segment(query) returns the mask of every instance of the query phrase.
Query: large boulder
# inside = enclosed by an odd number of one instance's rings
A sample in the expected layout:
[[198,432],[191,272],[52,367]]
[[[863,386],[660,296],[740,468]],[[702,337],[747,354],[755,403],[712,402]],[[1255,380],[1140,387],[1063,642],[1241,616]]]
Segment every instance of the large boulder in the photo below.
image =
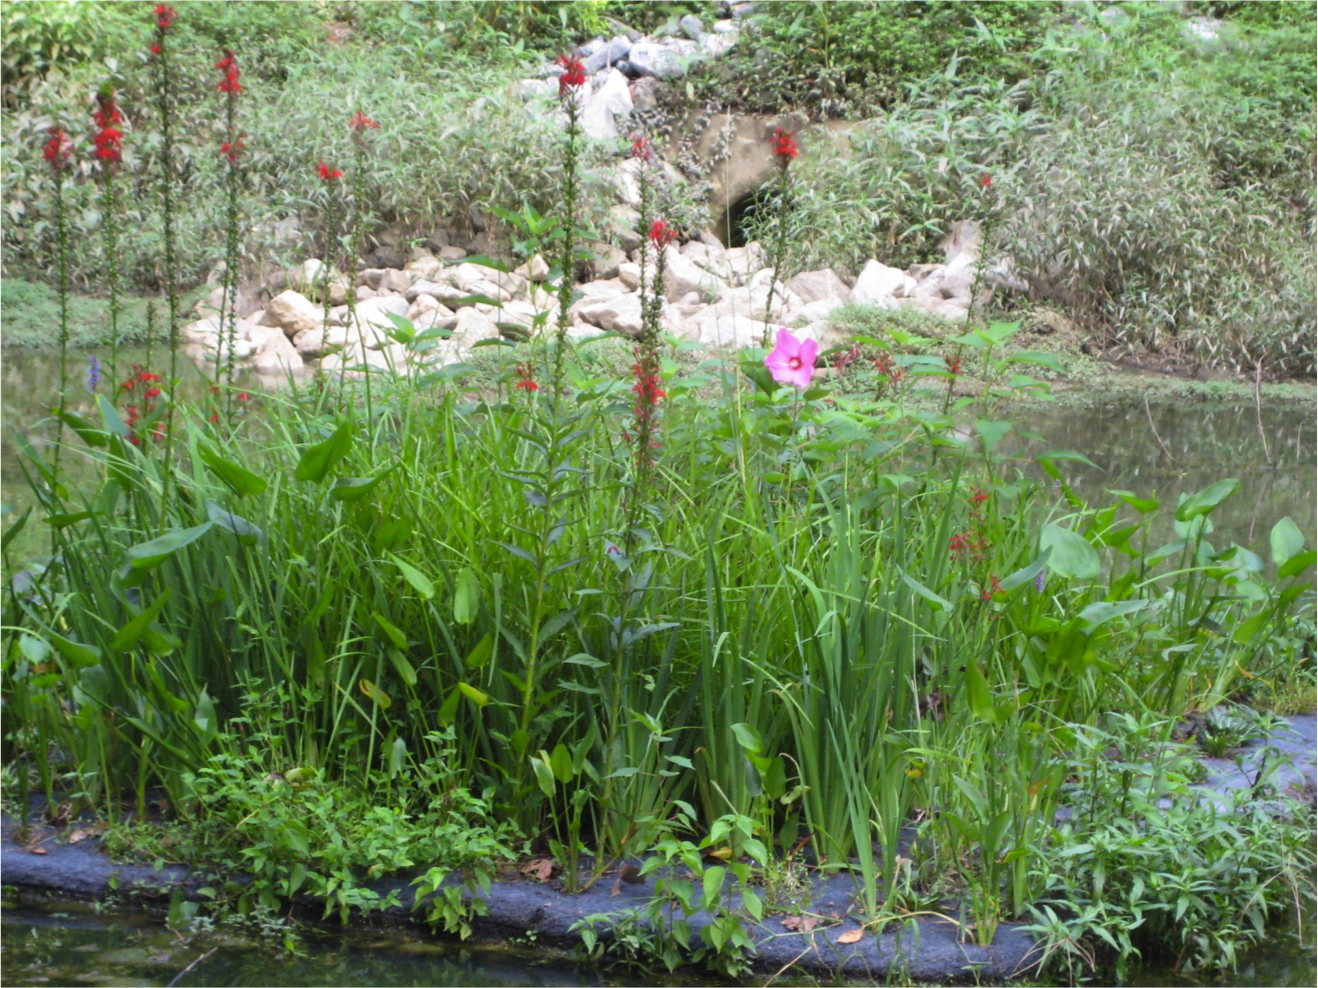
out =
[[843,300],[848,298],[851,291],[838,275],[830,267],[820,270],[800,273],[791,278],[787,283],[788,290],[794,293],[805,303],[823,300]]
[[323,309],[299,292],[289,289],[275,296],[268,305],[266,311],[266,321],[271,322],[283,330],[286,336],[291,338],[304,331],[321,326],[324,318]]
[[584,307],[580,313],[582,320],[606,330],[618,332],[631,336],[639,335],[642,327],[642,302],[640,293],[627,293]]
[[[320,259],[312,258],[303,262],[294,280],[308,298],[317,302],[323,302],[326,273],[323,263]],[[338,271],[329,271],[328,275],[329,279],[330,305],[343,304],[347,299],[349,286],[346,278]]]
[[718,306],[709,306],[685,320],[688,330],[706,347],[732,348],[757,347],[762,346],[768,328],[766,323],[743,314],[728,314],[720,311]]
[[616,69],[612,69],[608,73],[603,83],[592,93],[585,98],[581,114],[582,131],[589,137],[601,140],[608,140],[618,137],[620,132],[617,122],[617,116],[629,117],[634,107],[626,77]]
[[282,332],[271,332],[252,358],[252,367],[259,373],[285,375],[291,373],[301,375],[304,371],[304,362],[299,352]]
[[850,300],[860,304],[889,308],[895,307],[895,294],[906,286],[906,276],[904,272],[871,259],[861,270],[850,293]]
[[618,35],[606,42],[601,38],[597,38],[578,49],[586,73],[591,76],[628,58],[632,43],[625,35]]
[[348,343],[347,327],[333,326],[324,329],[316,328],[299,333],[292,341],[297,353],[305,360],[319,359],[329,352],[341,349]]
[[690,292],[696,292],[703,298],[711,300],[717,297],[723,287],[715,276],[697,265],[672,245],[665,247],[665,293],[668,301],[677,301]]
[[673,48],[657,42],[642,42],[631,46],[627,59],[635,72],[641,76],[650,76],[662,79],[671,79],[680,77],[685,74],[684,60]]

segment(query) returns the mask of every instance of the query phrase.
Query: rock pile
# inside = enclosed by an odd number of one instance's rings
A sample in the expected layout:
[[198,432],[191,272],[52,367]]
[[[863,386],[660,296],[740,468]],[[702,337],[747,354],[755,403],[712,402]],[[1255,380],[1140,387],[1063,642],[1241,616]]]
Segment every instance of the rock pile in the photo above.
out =
[[[324,370],[369,369],[402,374],[419,363],[435,367],[467,361],[475,344],[500,337],[521,340],[556,329],[557,297],[546,260],[537,254],[511,272],[466,261],[462,248],[445,248],[446,259],[418,246],[404,268],[361,268],[355,275],[355,305],[348,306],[348,280],[340,273],[325,279],[320,260],[311,259],[262,292],[247,293],[234,328],[233,359],[263,374],[300,374],[317,366]],[[777,326],[788,326],[828,348],[843,341],[829,321],[836,308],[849,302],[886,309],[912,307],[955,322],[967,319],[978,254],[973,240],[949,248],[953,253],[946,263],[916,265],[904,272],[871,259],[853,279],[828,268],[795,274],[784,283],[776,277],[758,243],[728,249],[707,233],[701,239],[666,247],[662,329],[674,337],[714,350],[759,346]],[[579,297],[569,309],[569,338],[580,341],[609,331],[632,337],[641,331],[641,272],[637,250],[600,272],[610,275],[578,284]],[[191,355],[203,364],[227,362],[228,333],[221,332],[218,289],[198,306],[203,316],[181,331]],[[406,345],[411,333],[427,334],[428,348]]]

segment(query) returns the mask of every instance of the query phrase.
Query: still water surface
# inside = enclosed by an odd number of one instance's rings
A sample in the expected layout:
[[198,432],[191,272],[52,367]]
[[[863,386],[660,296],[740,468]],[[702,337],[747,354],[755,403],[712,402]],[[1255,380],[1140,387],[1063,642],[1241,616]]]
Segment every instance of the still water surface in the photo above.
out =
[[[1041,476],[1030,458],[1048,450],[1073,450],[1085,454],[1097,467],[1060,462],[1068,484],[1094,507],[1113,503],[1110,489],[1130,490],[1143,497],[1157,496],[1167,505],[1157,518],[1150,548],[1172,539],[1171,516],[1178,498],[1229,476],[1240,480],[1240,491],[1213,513],[1216,532],[1209,538],[1219,550],[1232,541],[1253,548],[1267,559],[1268,531],[1277,520],[1288,514],[1312,543],[1318,524],[1315,484],[1318,444],[1318,420],[1314,405],[1289,402],[1264,405],[1259,416],[1253,404],[1160,400],[1147,405],[1138,399],[1098,400],[1091,403],[1028,407],[1011,415],[1017,427],[997,451],[1018,454],[1025,473]],[[58,353],[8,350],[0,354],[0,376],[3,382],[3,417],[0,421],[0,500],[20,510],[31,503],[13,441],[16,434],[25,434],[38,445],[49,432],[49,405],[58,391]],[[84,389],[88,357],[94,353],[108,365],[108,350],[79,350],[70,356],[70,408],[98,420],[90,394]],[[184,397],[202,398],[207,383],[191,362],[180,357]],[[132,363],[148,363],[144,348],[126,348],[120,355],[120,378]],[[80,458],[72,455],[65,460],[76,483]],[[32,547],[41,546],[41,525],[32,525]],[[262,383],[251,376],[239,382],[255,391]],[[161,365],[164,350],[157,346],[153,364]],[[101,384],[101,393],[109,391],[108,369]]]
[[[99,985],[257,988],[262,985],[295,988],[322,986],[401,988],[405,986],[471,986],[695,985],[709,980],[676,977],[660,968],[622,981],[574,966],[565,957],[526,945],[499,948],[465,946],[404,931],[306,932],[296,954],[281,949],[278,938],[245,940],[224,932],[182,940],[156,920],[140,913],[104,911],[82,902],[19,906],[6,903],[0,918],[0,983],[8,986]],[[1165,966],[1152,965],[1135,973],[1130,985],[1275,986],[1279,988],[1309,988],[1318,982],[1318,966],[1310,926],[1307,946],[1294,936],[1281,936],[1244,956],[1237,971],[1214,978],[1181,977]],[[774,985],[819,984],[778,979]],[[184,975],[186,967],[213,951]]]

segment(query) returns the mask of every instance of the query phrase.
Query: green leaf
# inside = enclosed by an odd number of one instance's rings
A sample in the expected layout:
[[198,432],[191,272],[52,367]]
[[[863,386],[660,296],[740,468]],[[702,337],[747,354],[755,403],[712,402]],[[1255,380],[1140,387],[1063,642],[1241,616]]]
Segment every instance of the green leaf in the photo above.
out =
[[471,568],[464,568],[457,576],[453,608],[454,619],[458,624],[469,625],[475,621],[479,611],[481,592],[480,579]]
[[408,639],[404,633],[377,611],[373,611],[372,616],[395,647],[400,650],[406,650],[409,646]]
[[345,421],[325,440],[309,447],[303,452],[295,472],[295,480],[321,483],[332,468],[346,455],[352,444],[353,439],[350,422]]
[[1272,557],[1274,563],[1280,567],[1303,550],[1305,545],[1305,539],[1297,525],[1288,516],[1283,518],[1274,525],[1270,534]]
[[239,496],[256,495],[264,492],[269,486],[267,481],[242,467],[225,460],[207,446],[203,445],[198,448],[200,457],[216,476]]
[[3,535],[0,539],[0,552],[7,551],[10,544],[17,535],[23,531],[32,512],[32,506],[28,506],[9,527],[5,530]]
[[1133,492],[1122,490],[1113,490],[1108,492],[1115,495],[1142,514],[1146,514],[1156,510],[1161,506],[1161,502],[1156,499],[1138,497]]
[[730,726],[733,733],[741,747],[754,754],[759,754],[763,748],[763,741],[758,732],[753,726],[743,723],[736,723]]
[[1178,506],[1175,517],[1178,522],[1188,522],[1197,516],[1206,515],[1238,490],[1239,482],[1235,479],[1228,479],[1217,482],[1186,498]]
[[126,554],[133,569],[149,569],[159,564],[179,550],[195,541],[212,528],[214,523],[209,521],[192,528],[184,529],[174,529],[155,539],[129,548]]
[[990,723],[996,723],[997,715],[988,683],[975,658],[968,658],[966,666],[965,679],[971,711],[975,718]]
[[390,748],[388,763],[389,778],[394,779],[406,767],[407,747],[405,740],[401,737],[397,737]]
[[1299,552],[1290,558],[1286,563],[1279,567],[1278,578],[1284,579],[1298,574],[1313,565],[1318,556],[1314,550]]
[[406,580],[421,597],[428,600],[433,598],[435,591],[433,582],[415,567],[401,559],[392,553],[386,552],[386,556],[396,565]]
[[1088,624],[1090,630],[1099,626],[1114,618],[1126,616],[1142,610],[1148,606],[1149,600],[1126,600],[1124,601],[1099,601],[1091,604],[1081,610],[1077,617]]
[[103,395],[97,394],[97,404],[102,420],[105,432],[122,439],[131,434],[127,425],[123,421],[114,405]]
[[561,783],[565,784],[571,781],[575,774],[572,765],[572,755],[566,745],[560,742],[555,747],[549,758],[549,764],[555,778]]
[[386,470],[380,474],[373,477],[361,478],[340,478],[335,481],[330,491],[331,499],[342,502],[350,502],[362,499],[374,491],[381,481],[392,470]]
[[55,648],[73,667],[78,668],[93,666],[99,664],[101,657],[101,652],[99,648],[70,640],[53,632],[47,632],[47,636]]
[[493,654],[494,638],[492,633],[486,633],[471,650],[463,661],[467,667],[473,669],[478,669],[482,667],[489,661]]
[[1040,538],[1041,550],[1051,550],[1048,564],[1051,570],[1063,577],[1087,580],[1097,580],[1101,575],[1101,561],[1098,553],[1083,535],[1050,523],[1043,528]]
[[1055,354],[1041,351],[1026,351],[1007,356],[1005,363],[1027,363],[1046,367],[1058,374],[1064,376],[1066,372],[1065,368]]
[[144,609],[121,628],[110,642],[110,647],[115,650],[126,651],[136,646],[146,633],[150,624],[156,620],[172,593],[172,589],[167,587],[151,605]]
[[995,420],[977,419],[974,424],[976,431],[980,434],[986,451],[991,451],[1012,428],[1012,422],[1005,420]]
[[399,649],[388,649],[388,656],[393,666],[405,684],[411,688],[417,685],[417,673],[405,655]]
[[546,797],[552,798],[555,791],[555,779],[549,764],[547,754],[542,751],[537,755],[531,757],[531,762],[539,787]]
[[456,685],[462,693],[479,707],[483,708],[490,702],[490,698],[488,694],[464,682],[460,682]]
[[372,681],[362,678],[359,682],[359,690],[381,709],[388,709],[392,704],[392,698]]
[[88,510],[75,513],[63,514],[55,514],[48,517],[46,521],[50,526],[57,529],[61,529],[88,519],[96,513]]
[[943,611],[952,609],[952,603],[935,592],[917,581],[904,571],[901,575],[902,581],[918,595],[929,603],[937,610]]
[[105,431],[98,429],[82,416],[66,411],[61,413],[58,409],[51,409],[55,416],[71,428],[90,447],[103,447],[108,445],[109,438]]

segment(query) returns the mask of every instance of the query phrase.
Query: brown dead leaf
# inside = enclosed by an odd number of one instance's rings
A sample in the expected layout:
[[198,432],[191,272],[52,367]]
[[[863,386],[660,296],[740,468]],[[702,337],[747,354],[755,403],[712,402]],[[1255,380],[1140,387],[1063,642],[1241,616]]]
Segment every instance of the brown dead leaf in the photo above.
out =
[[45,848],[38,846],[32,846],[25,849],[31,854],[45,855],[49,853]]
[[849,931],[842,934],[837,938],[836,943],[841,944],[854,944],[861,940],[864,934],[864,928],[857,928]]
[[78,843],[89,838],[98,837],[102,835],[107,828],[101,824],[94,824],[87,827],[74,830],[69,834],[68,843],[73,844]]
[[817,917],[803,914],[799,916],[790,916],[783,919],[782,922],[785,929],[792,931],[805,932],[809,932],[815,928],[819,921]]
[[532,858],[518,867],[518,872],[525,876],[541,882],[547,881],[552,875],[561,870],[558,864],[550,858]]

